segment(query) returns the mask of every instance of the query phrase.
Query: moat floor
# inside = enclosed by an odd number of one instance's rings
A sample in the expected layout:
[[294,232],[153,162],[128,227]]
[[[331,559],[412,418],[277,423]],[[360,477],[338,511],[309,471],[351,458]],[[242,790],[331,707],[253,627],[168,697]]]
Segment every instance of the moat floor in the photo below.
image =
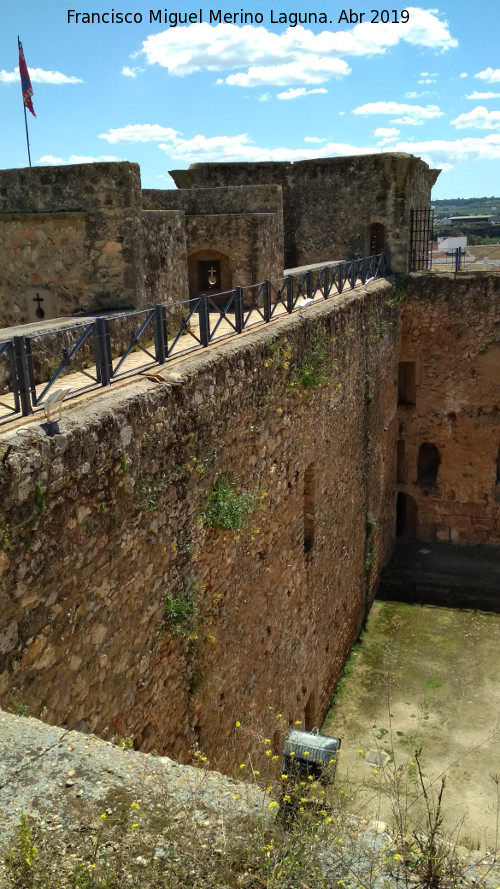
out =
[[389,565],[383,571],[377,598],[451,606],[472,607],[500,612],[500,547],[485,545],[469,545],[442,543],[425,543],[405,538],[399,538]]
[[[391,802],[396,795],[384,793],[387,785],[402,787],[400,799],[407,795],[403,808],[411,815],[407,831],[411,835],[415,816],[424,810],[424,800],[418,778],[415,751],[421,749],[420,760],[424,774],[431,780],[435,798],[441,784],[441,776],[446,776],[443,803],[444,820],[448,833],[459,824],[461,842],[474,848],[494,846],[500,797],[499,786],[491,777],[500,774],[500,615],[478,611],[375,601],[362,640],[354,650],[346,669],[346,675],[322,731],[342,738],[342,751],[338,772],[339,787],[344,785],[351,798],[348,804],[353,810],[391,823]],[[401,771],[401,778],[395,778],[395,765]]]

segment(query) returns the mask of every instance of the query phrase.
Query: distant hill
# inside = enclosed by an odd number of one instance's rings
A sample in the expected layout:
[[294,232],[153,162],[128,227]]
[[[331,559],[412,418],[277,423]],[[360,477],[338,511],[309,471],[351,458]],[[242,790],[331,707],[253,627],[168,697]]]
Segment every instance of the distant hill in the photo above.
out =
[[465,215],[469,216],[474,215],[494,214],[494,222],[500,222],[500,197],[483,197],[479,198],[459,198],[431,201],[435,211],[435,222],[439,222],[439,219],[452,216],[461,215]]

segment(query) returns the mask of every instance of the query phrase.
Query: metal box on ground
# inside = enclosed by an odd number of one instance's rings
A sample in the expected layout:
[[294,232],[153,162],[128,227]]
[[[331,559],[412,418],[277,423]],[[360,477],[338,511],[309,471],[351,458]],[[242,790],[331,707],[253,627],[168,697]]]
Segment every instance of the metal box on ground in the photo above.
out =
[[341,746],[341,739],[320,734],[318,728],[313,728],[310,732],[301,730],[291,729],[284,743],[282,767],[284,773],[302,779],[312,777],[325,783],[332,783],[335,776],[338,752]]

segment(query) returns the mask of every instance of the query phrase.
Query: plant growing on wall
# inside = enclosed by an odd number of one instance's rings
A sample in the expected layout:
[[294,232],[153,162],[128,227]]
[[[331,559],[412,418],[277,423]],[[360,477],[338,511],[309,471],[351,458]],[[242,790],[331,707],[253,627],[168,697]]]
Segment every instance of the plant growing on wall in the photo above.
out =
[[251,523],[249,518],[251,514],[261,508],[263,496],[259,491],[247,492],[241,490],[236,480],[230,481],[223,476],[219,474],[213,487],[209,492],[200,512],[201,521],[205,527],[221,530],[227,530],[237,533],[249,531]]
[[203,588],[199,583],[196,575],[192,573],[189,577],[183,590],[173,590],[166,595],[165,602],[164,617],[174,638],[191,635],[201,617],[201,599]]
[[35,501],[39,515],[43,516],[46,510],[46,503],[45,499],[44,492],[40,484],[37,482],[35,486]]
[[158,505],[159,498],[167,483],[164,476],[151,475],[141,472],[137,478],[136,487],[136,495],[139,501],[138,505],[141,510],[152,511],[156,509]]
[[323,324],[318,324],[309,331],[303,356],[296,373],[296,386],[306,389],[314,389],[330,383],[330,378],[329,374],[330,368],[329,337]]

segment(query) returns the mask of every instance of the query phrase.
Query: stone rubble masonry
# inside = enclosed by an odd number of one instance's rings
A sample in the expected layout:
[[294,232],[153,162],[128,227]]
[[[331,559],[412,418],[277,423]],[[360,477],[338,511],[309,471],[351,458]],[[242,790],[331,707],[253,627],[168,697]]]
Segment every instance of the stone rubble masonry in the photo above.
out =
[[[498,329],[500,316],[500,275],[479,273],[475,275],[409,277],[406,282],[407,295],[402,314],[402,338],[400,360],[415,365],[415,404],[402,404],[398,406],[400,440],[404,443],[404,457],[400,468],[398,490],[413,502],[415,513],[413,535],[421,540],[481,544],[500,544],[500,346]],[[440,460],[435,485],[417,480],[417,464],[419,449],[424,443],[433,444],[439,452]]]
[[370,248],[370,227],[375,223],[384,226],[385,234],[384,250],[390,250],[392,271],[403,272],[407,271],[410,237],[410,210],[429,206],[431,188],[440,173],[410,154],[385,152],[379,154],[290,162],[197,163],[184,170],[170,171],[179,190],[217,189],[223,186],[280,185],[283,191],[285,269],[337,259],[348,259],[367,255]]
[[[43,721],[109,737],[133,737],[136,746],[188,760],[193,746],[204,750],[212,763],[231,770],[251,743],[245,730],[234,725],[262,727],[268,737],[275,739],[277,710],[287,720],[305,719],[307,727],[320,723],[393,546],[396,482],[398,310],[385,305],[393,291],[386,282],[377,282],[366,292],[350,293],[223,344],[167,368],[165,384],[137,379],[66,407],[57,433],[51,436],[38,420],[0,435],[0,453],[13,446],[4,463],[0,460],[0,704],[5,707],[21,701]],[[263,508],[250,516],[250,529],[239,533],[205,528],[199,516],[219,473],[246,492],[258,492]],[[165,617],[166,594],[200,600],[205,617],[176,636]],[[328,349],[325,384],[307,391],[297,383],[299,371],[318,342]],[[376,526],[367,531],[366,510],[376,518]]]
[[148,307],[157,303],[177,303],[198,295],[196,259],[224,255],[228,265],[228,289],[282,276],[283,270],[283,220],[281,187],[271,186],[209,189],[205,195],[198,190],[196,198],[172,191],[141,191],[140,169],[135,163],[122,162],[0,170],[0,328],[44,320],[103,311]]
[[[143,206],[151,209],[164,210],[182,210],[186,215],[186,232],[188,267],[191,296],[197,296],[196,259],[207,258],[220,254],[228,258],[229,272],[228,280],[223,282],[223,287],[230,289],[236,286],[243,286],[281,277],[283,273],[283,200],[281,187],[274,185],[253,185],[201,189],[159,190],[143,190]],[[201,257],[202,252],[207,251],[206,257]]]
[[2,234],[0,241],[0,327],[36,321],[33,299],[38,291],[44,299],[47,317],[139,305],[144,294],[141,257],[141,195],[139,166],[128,163],[57,166],[0,171],[0,223]]

